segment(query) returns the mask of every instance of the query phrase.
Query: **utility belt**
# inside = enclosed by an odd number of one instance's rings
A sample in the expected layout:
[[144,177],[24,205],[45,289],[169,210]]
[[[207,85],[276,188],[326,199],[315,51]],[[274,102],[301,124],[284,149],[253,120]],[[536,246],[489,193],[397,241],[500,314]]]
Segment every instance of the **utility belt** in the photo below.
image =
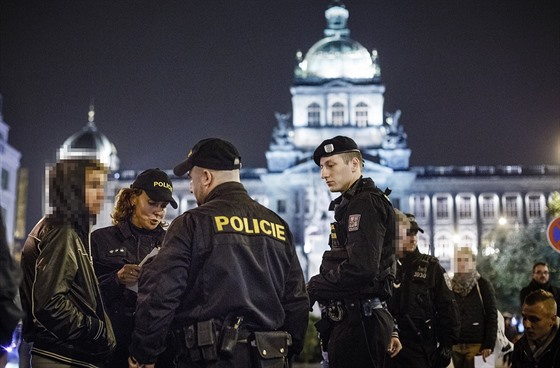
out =
[[330,322],[340,322],[346,318],[351,313],[358,309],[361,316],[366,318],[372,316],[375,309],[382,309],[386,308],[386,303],[381,301],[379,298],[368,298],[358,300],[332,301],[328,304],[322,307],[322,313]]
[[246,345],[251,354],[252,367],[282,368],[287,367],[288,348],[292,345],[291,335],[284,331],[264,331],[252,332],[240,327],[243,317],[238,317],[234,324],[222,324],[219,320],[213,319],[192,324],[176,331],[181,341],[181,348],[178,353],[180,361],[184,356],[193,362],[213,363],[220,359],[227,360],[233,358],[237,345]]

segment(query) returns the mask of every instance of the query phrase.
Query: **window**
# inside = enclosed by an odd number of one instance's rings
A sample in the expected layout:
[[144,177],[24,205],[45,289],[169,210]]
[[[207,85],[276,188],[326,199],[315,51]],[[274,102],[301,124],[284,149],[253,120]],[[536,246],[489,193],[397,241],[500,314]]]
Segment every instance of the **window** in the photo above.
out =
[[504,214],[507,218],[514,219],[518,218],[519,216],[519,196],[516,194],[505,194],[503,197],[503,206]]
[[332,125],[336,126],[340,126],[344,125],[344,105],[341,103],[337,102],[332,105]]
[[474,197],[469,194],[459,194],[456,199],[457,205],[457,215],[459,220],[470,220],[474,218],[473,214],[474,204]]
[[435,220],[451,220],[451,201],[449,195],[437,195],[434,197],[435,207]]
[[311,103],[307,108],[308,122],[308,126],[315,127],[320,126],[320,120],[321,112],[320,105],[316,103]]
[[412,212],[417,218],[426,219],[428,215],[427,209],[428,201],[428,197],[425,195],[413,195],[410,200],[411,202],[410,207],[412,210]]
[[359,127],[366,127],[368,124],[368,105],[365,103],[361,102],[356,105],[356,125]]
[[281,200],[277,200],[277,212],[280,213],[286,213],[286,200],[282,199]]
[[497,207],[498,209],[498,198],[496,194],[484,193],[479,196],[480,215],[483,220],[495,220],[498,216]]
[[545,202],[543,194],[531,193],[526,196],[527,218],[530,219],[539,219],[544,217],[543,214],[544,212]]
[[9,172],[5,169],[3,167],[1,174],[1,188],[4,190],[8,190],[9,188]]

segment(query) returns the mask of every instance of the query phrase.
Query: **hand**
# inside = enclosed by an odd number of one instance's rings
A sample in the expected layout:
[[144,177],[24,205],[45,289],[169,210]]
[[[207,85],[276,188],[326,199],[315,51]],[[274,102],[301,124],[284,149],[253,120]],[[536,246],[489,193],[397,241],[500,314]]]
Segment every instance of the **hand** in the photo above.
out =
[[451,347],[440,344],[440,346],[433,352],[432,357],[432,367],[437,368],[441,368],[448,367],[451,361],[451,351],[452,351]]
[[392,337],[387,350],[391,358],[395,357],[402,349],[402,345],[399,339],[395,337]]
[[485,361],[486,363],[486,358],[492,354],[492,350],[490,349],[482,349],[480,353],[482,355],[484,363]]
[[128,286],[133,285],[138,282],[138,278],[140,273],[140,267],[135,264],[125,264],[117,273],[117,278],[120,283]]
[[137,362],[134,358],[130,356],[128,359],[128,364],[129,368],[155,368],[155,364],[141,364]]
[[502,359],[503,361],[503,365],[506,367],[511,367],[512,363],[512,361],[513,351],[511,351],[505,354],[504,355]]

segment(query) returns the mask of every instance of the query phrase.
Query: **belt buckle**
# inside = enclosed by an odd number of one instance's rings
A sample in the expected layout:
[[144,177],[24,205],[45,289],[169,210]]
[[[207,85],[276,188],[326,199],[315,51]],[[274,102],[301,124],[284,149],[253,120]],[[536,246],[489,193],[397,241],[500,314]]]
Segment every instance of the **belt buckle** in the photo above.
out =
[[332,303],[328,305],[326,309],[327,315],[331,321],[335,322],[339,322],[343,319],[345,314],[342,303],[339,301]]

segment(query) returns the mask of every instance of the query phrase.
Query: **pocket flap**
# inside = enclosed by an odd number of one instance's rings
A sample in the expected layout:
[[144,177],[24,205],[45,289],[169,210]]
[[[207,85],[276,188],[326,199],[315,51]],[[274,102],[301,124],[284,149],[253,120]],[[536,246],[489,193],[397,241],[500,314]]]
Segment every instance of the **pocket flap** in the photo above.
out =
[[274,359],[286,357],[288,352],[288,346],[291,346],[292,342],[291,336],[288,332],[282,331],[269,331],[265,332],[256,332],[254,333],[256,348],[262,359]]

